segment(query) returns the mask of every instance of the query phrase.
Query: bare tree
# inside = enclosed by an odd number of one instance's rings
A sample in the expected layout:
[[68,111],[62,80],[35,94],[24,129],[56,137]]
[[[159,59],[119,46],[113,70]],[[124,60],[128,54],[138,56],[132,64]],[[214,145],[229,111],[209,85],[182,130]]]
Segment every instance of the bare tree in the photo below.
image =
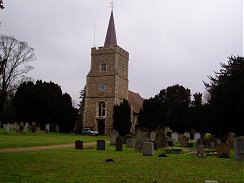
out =
[[16,89],[16,85],[21,76],[25,74],[29,71],[33,69],[33,67],[29,65],[26,65],[27,62],[35,60],[34,49],[28,46],[29,45],[25,42],[16,40],[14,37],[10,36],[0,35],[0,58],[2,58],[1,65],[0,86],[0,119],[1,119],[4,106],[7,100],[8,94],[12,90]]

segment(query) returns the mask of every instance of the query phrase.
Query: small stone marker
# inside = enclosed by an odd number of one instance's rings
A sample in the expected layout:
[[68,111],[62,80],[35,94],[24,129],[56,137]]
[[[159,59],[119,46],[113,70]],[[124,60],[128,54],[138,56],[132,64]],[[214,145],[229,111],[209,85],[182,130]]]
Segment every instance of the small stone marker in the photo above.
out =
[[134,139],[130,138],[126,140],[126,147],[130,148],[134,148]]
[[204,156],[204,145],[198,145],[197,148],[197,155],[202,156]]
[[77,140],[75,142],[75,149],[83,149],[83,141]]
[[229,158],[230,156],[230,149],[229,145],[225,144],[220,144],[217,146],[217,150],[216,148],[218,155],[218,157],[224,157]]
[[105,140],[97,140],[97,150],[105,150]]
[[234,146],[235,152],[235,160],[242,161],[244,161],[244,136],[238,136],[240,137],[236,137],[235,140]]
[[118,132],[116,130],[112,130],[110,133],[110,143],[111,145],[115,145],[116,143],[116,139],[118,136]]
[[119,135],[116,139],[116,151],[122,151],[123,147],[123,138],[120,136]]
[[153,156],[154,154],[154,150],[153,143],[151,142],[144,142],[143,147],[143,156]]

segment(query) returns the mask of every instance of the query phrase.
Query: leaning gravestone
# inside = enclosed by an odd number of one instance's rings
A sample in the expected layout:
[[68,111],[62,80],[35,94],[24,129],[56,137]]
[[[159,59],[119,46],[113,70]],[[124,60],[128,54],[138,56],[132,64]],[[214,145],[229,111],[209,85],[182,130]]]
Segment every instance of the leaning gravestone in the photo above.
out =
[[204,156],[204,145],[198,145],[197,148],[197,155]]
[[223,143],[218,145],[216,151],[217,149],[218,157],[228,157],[229,159],[230,155],[230,149],[229,145]]
[[234,146],[235,152],[235,160],[242,161],[244,161],[244,136],[238,136],[240,137],[236,137],[235,140]]
[[5,124],[5,132],[6,134],[10,134],[10,124]]
[[155,133],[154,131],[150,133],[150,141],[155,141],[156,135],[156,131]]
[[118,132],[116,130],[112,130],[110,133],[110,143],[111,145],[115,145],[116,143],[116,139],[118,136]]
[[97,150],[105,150],[105,140],[97,140]]
[[151,142],[144,142],[143,147],[143,156],[153,156],[154,154],[154,150],[153,143]]
[[126,140],[126,147],[130,148],[134,148],[134,139],[130,138]]
[[159,131],[156,133],[156,137],[155,140],[157,143],[159,148],[167,146],[166,145],[166,139],[165,135],[163,131]]
[[83,149],[83,141],[77,140],[75,142],[75,149]]
[[123,147],[123,137],[119,136],[116,138],[116,151],[122,151]]

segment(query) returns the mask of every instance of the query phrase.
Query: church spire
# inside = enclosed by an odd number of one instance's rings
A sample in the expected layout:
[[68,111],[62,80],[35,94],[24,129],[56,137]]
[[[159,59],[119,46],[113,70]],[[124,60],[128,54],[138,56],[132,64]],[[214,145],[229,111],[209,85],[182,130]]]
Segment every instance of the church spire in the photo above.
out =
[[106,36],[105,40],[104,47],[115,46],[117,46],[117,41],[115,27],[113,14],[113,10],[112,9],[111,13],[108,27]]

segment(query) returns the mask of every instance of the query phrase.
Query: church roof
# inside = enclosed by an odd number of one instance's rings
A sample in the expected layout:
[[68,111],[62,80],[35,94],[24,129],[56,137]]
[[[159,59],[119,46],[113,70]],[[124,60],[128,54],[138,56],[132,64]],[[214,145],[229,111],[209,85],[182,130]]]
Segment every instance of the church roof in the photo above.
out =
[[142,108],[143,102],[144,99],[137,93],[133,92],[129,90],[128,93],[128,100],[133,109],[133,110],[135,113],[139,113],[140,109]]
[[115,46],[117,46],[117,42],[116,33],[114,19],[113,15],[113,11],[112,9],[111,13],[108,27],[106,36],[105,40],[104,47]]

